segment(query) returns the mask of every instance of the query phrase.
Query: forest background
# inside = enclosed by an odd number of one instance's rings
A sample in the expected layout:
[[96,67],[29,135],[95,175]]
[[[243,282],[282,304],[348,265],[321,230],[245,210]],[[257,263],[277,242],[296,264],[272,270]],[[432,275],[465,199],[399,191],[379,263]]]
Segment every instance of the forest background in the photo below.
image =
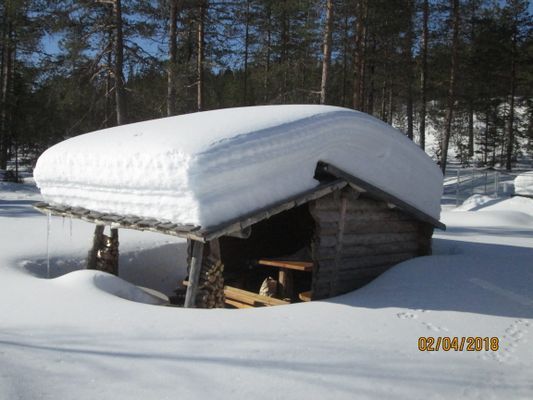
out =
[[43,150],[66,138],[98,129],[137,121],[212,109],[250,105],[302,103],[339,105],[369,113],[399,128],[437,160],[443,170],[452,156],[464,165],[513,168],[517,160],[533,158],[533,63],[532,4],[525,0],[145,0],[4,0],[0,5],[0,170],[12,169],[10,176],[17,180],[19,165],[32,165]]

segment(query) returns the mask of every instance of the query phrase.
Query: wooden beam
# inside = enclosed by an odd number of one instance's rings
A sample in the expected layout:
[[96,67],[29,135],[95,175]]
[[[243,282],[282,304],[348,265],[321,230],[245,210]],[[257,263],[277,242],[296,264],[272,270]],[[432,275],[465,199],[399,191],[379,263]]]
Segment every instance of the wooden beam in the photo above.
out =
[[233,287],[229,286],[224,286],[224,292],[226,299],[238,301],[247,304],[254,306],[259,305],[273,306],[290,304],[289,302],[271,297],[261,295],[251,292]]
[[33,208],[44,214],[49,214],[63,217],[80,219],[87,222],[96,224],[113,228],[129,229],[155,232],[205,242],[204,238],[196,233],[200,228],[199,226],[179,224],[134,216],[127,216],[108,213],[102,213],[79,207],[73,207],[58,205],[54,205],[43,202],[38,202],[33,204]]
[[342,170],[331,164],[319,160],[315,176],[320,177],[323,179],[328,176],[332,179],[342,179],[349,183],[359,191],[364,191],[369,196],[374,198],[394,205],[406,213],[411,215],[417,219],[429,223],[435,227],[445,231],[446,226],[442,223],[429,215],[391,194]]
[[225,303],[232,306],[236,308],[242,309],[247,308],[254,308],[254,306],[241,302],[234,300],[233,300],[226,298],[225,301]]
[[268,266],[272,266],[282,268],[290,269],[300,271],[308,272],[312,271],[313,267],[313,262],[297,261],[275,260],[265,259],[261,259],[257,261],[258,265]]
[[192,241],[192,254],[190,262],[189,275],[189,284],[187,288],[185,301],[184,306],[186,308],[194,308],[196,304],[196,296],[198,289],[198,284],[200,272],[202,267],[204,244],[198,241]]

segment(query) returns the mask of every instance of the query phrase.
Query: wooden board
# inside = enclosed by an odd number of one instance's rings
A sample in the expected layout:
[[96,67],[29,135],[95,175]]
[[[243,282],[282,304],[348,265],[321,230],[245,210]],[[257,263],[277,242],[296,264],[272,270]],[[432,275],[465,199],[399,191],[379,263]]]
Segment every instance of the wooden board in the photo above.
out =
[[42,213],[57,216],[79,219],[102,226],[108,225],[112,228],[132,229],[143,231],[150,231],[175,236],[186,238],[198,241],[205,242],[205,239],[196,233],[201,227],[190,225],[181,225],[153,219],[146,219],[135,216],[121,215],[106,213],[102,213],[78,207],[71,207],[58,205],[54,205],[43,202],[38,202],[32,205],[37,210]]
[[261,259],[257,261],[258,265],[278,267],[283,268],[300,271],[309,272],[313,270],[313,262],[298,261],[278,260],[265,259]]
[[254,306],[241,302],[235,300],[227,299],[226,297],[225,302],[225,303],[232,306],[236,308],[242,309],[247,308],[254,308]]
[[233,287],[229,286],[224,286],[224,293],[226,300],[233,300],[253,306],[268,306],[285,305],[290,304],[289,302],[271,297],[264,296],[251,292]]

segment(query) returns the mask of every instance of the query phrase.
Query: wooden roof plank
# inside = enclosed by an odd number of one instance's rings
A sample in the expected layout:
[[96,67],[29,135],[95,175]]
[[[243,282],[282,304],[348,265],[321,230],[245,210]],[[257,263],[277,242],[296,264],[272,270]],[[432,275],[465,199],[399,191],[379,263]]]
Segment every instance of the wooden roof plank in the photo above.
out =
[[38,202],[32,205],[37,210],[45,214],[49,214],[57,216],[77,218],[90,223],[94,223],[100,225],[107,225],[118,228],[139,230],[144,231],[150,231],[175,236],[182,237],[204,242],[204,238],[194,233],[201,227],[188,224],[182,225],[166,222],[161,222],[154,219],[145,219],[134,216],[123,216],[115,214],[97,212],[78,207],[74,208],[50,204],[43,202]]

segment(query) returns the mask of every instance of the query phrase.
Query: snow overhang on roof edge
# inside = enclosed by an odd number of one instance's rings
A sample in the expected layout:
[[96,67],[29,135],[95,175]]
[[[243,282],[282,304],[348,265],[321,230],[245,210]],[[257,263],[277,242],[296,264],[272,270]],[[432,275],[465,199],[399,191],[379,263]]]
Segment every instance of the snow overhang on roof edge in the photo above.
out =
[[144,230],[205,242],[227,235],[236,235],[242,237],[247,237],[247,229],[254,224],[282,212],[322,197],[330,193],[341,189],[349,185],[360,192],[378,200],[384,201],[411,215],[418,220],[428,223],[438,229],[445,230],[446,226],[434,218],[394,196],[338,168],[331,164],[319,161],[315,173],[315,178],[321,182],[317,187],[266,207],[224,222],[215,226],[203,228],[199,226],[185,225],[153,219],[134,216],[110,214],[93,211],[78,207],[71,207],[40,202],[34,204],[34,208],[43,213],[65,217],[76,218],[100,225],[107,225],[117,228]]

